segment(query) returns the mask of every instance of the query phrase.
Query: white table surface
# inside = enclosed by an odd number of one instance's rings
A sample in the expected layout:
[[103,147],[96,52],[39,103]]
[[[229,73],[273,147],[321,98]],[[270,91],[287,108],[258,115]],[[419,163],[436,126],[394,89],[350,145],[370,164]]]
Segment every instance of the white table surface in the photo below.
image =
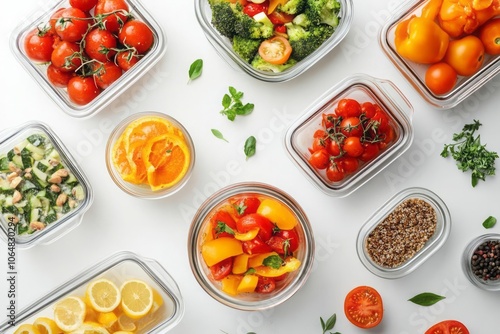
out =
[[[264,83],[230,67],[216,52],[206,39],[195,17],[193,1],[142,1],[165,30],[168,44],[165,57],[146,75],[103,111],[88,120],[76,120],[63,113],[32,79],[15,59],[8,46],[10,32],[44,0],[5,2],[1,26],[2,64],[0,109],[2,113],[0,130],[31,120],[38,120],[49,124],[79,161],[94,187],[95,200],[78,228],[52,244],[18,251],[17,307],[22,308],[89,266],[120,250],[127,250],[155,259],[168,270],[180,286],[186,307],[182,321],[171,333],[314,333],[321,333],[319,317],[327,318],[336,312],[338,320],[334,330],[346,334],[365,333],[349,323],[343,312],[343,301],[347,292],[360,284],[374,286],[383,297],[385,313],[382,324],[369,332],[391,334],[420,334],[436,322],[446,319],[459,319],[474,333],[498,333],[498,294],[480,290],[469,283],[462,272],[460,260],[465,245],[474,237],[490,232],[500,232],[500,224],[489,231],[480,224],[490,215],[500,218],[500,178],[490,177],[473,189],[470,184],[470,174],[458,171],[453,161],[439,156],[444,143],[451,142],[452,134],[477,118],[484,124],[480,129],[481,139],[491,150],[500,151],[498,135],[500,92],[500,78],[496,78],[458,106],[448,111],[433,109],[416,93],[384,55],[377,41],[377,32],[393,5],[390,1],[355,1],[353,23],[347,36],[339,46],[308,71],[292,81],[280,84]],[[256,181],[269,183],[289,193],[300,203],[310,219],[316,239],[316,256],[314,268],[305,286],[285,303],[268,311],[252,313],[234,310],[218,303],[204,292],[192,275],[187,256],[187,234],[194,212],[205,198],[219,188],[239,181]],[[393,81],[413,104],[414,142],[407,152],[363,187],[346,198],[333,198],[325,195],[306,179],[286,155],[283,140],[286,129],[315,99],[341,79],[358,72]],[[106,171],[104,156],[106,140],[114,125],[130,113],[153,110],[170,114],[184,124],[192,136],[196,147],[196,163],[192,177],[186,187],[172,197],[156,201],[147,201],[131,197],[117,188]],[[447,204],[452,216],[452,229],[449,239],[436,254],[409,276],[395,280],[379,279],[363,267],[356,254],[355,242],[358,231],[371,214],[397,192],[408,187],[425,187],[437,193]],[[244,101],[256,104],[253,113],[232,123],[219,114],[222,97],[230,85],[244,92]],[[406,300],[420,292],[432,292],[444,295],[446,299],[430,307],[418,306]],[[256,155],[246,161],[241,145],[249,135],[256,135],[258,142]],[[188,84],[188,67],[198,57],[205,62],[202,77]],[[0,281],[0,309],[7,307],[7,283],[3,277]],[[231,143],[216,139],[210,132],[211,128],[219,129]],[[0,261],[7,262],[6,250]]]

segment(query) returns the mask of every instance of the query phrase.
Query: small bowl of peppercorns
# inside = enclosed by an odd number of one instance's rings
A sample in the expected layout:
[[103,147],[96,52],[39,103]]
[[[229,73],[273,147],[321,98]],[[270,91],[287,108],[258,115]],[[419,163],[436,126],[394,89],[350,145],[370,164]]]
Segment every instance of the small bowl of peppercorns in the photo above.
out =
[[500,291],[500,234],[486,234],[475,238],[466,246],[462,259],[462,264],[466,277],[476,286],[482,289],[492,291]]

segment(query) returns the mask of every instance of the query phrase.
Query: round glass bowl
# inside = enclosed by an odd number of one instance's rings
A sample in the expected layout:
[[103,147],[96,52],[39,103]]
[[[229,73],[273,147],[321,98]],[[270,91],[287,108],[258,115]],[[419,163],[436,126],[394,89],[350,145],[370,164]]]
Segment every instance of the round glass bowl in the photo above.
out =
[[[231,185],[219,190],[207,199],[200,207],[193,218],[188,237],[188,249],[190,265],[195,278],[204,290],[212,297],[224,305],[240,310],[253,311],[268,309],[284,302],[292,296],[306,281],[312,268],[314,256],[314,242],[312,230],[308,219],[299,204],[287,194],[279,189],[267,184],[252,182]],[[230,200],[236,200],[247,197],[256,197],[261,200],[260,205],[267,199],[271,200],[287,207],[287,212],[292,214],[298,222],[294,228],[299,240],[299,246],[293,253],[292,257],[300,261],[300,266],[295,270],[288,273],[285,278],[276,282],[276,289],[270,293],[244,292],[233,294],[229,294],[223,291],[222,280],[231,278],[227,276],[221,280],[215,280],[202,255],[202,245],[213,240],[219,240],[223,238],[213,239],[213,225],[212,218],[218,210],[230,206],[234,211],[234,206],[230,204]],[[236,272],[234,264],[231,273]],[[260,255],[250,255],[249,264],[253,256]],[[257,272],[257,266],[253,267],[249,265]],[[273,224],[277,222],[270,219]]]
[[[413,108],[409,102],[394,84],[390,81],[379,79],[362,74],[357,74],[346,78],[331,88],[310,105],[303,114],[290,126],[285,135],[285,145],[288,155],[298,168],[304,173],[307,178],[321,190],[328,195],[336,197],[342,197],[347,196],[367,182],[405,152],[410,146],[413,140],[413,128],[411,122],[411,117],[413,113]],[[394,139],[373,159],[365,163],[360,163],[360,167],[355,172],[348,175],[340,181],[330,181],[327,177],[325,170],[318,170],[309,163],[314,136],[317,130],[324,130],[323,121],[324,115],[334,113],[339,101],[347,98],[356,100],[360,103],[367,102],[379,105],[385,112],[394,133]]]
[[[359,259],[368,270],[379,277],[393,279],[402,277],[412,272],[442,247],[449,235],[451,227],[451,218],[448,208],[441,198],[429,190],[415,187],[406,189],[398,193],[390,199],[377,210],[360,229],[357,239],[357,251]],[[396,249],[414,250],[401,259],[401,253],[396,253]],[[390,261],[395,261],[397,265],[389,266]],[[371,244],[375,246],[369,250],[369,239]],[[404,216],[400,217],[402,211]],[[423,218],[427,218],[426,222]]]
[[[111,133],[106,146],[106,164],[109,174],[118,187],[125,192],[136,197],[146,199],[157,199],[164,198],[173,194],[179,190],[188,182],[193,170],[195,159],[195,149],[192,139],[184,126],[171,116],[157,112],[139,112],[128,117],[121,121]],[[114,163],[114,154],[116,149],[123,151],[120,158],[120,165],[128,167],[133,170],[129,162],[132,158],[132,165],[136,160],[148,161],[149,165],[140,166],[134,170],[143,169],[143,175],[149,172],[168,172],[168,164],[179,149],[184,153],[184,160],[183,165],[187,167],[182,172],[183,176],[168,186],[161,188],[149,186],[147,179],[139,184],[135,183],[136,177],[131,178],[131,182],[125,181]],[[131,142],[120,144],[121,138],[132,138],[136,138],[136,142]],[[156,133],[145,139],[140,136],[148,136],[148,133]],[[151,160],[143,155],[153,154]],[[173,149],[168,144],[173,143]]]
[[[500,234],[490,233],[474,238],[465,248],[462,258],[462,267],[465,274],[469,281],[478,288],[489,291],[500,291]],[[475,271],[481,271],[485,269],[487,274],[489,274],[494,270],[491,268],[496,268],[496,279],[487,279],[480,277],[481,273]],[[485,263],[481,264],[479,259],[475,257],[486,257],[488,264],[494,262],[493,263],[490,268],[485,268]],[[489,249],[485,249],[485,245],[498,247],[496,249],[496,255],[489,255],[494,253]]]

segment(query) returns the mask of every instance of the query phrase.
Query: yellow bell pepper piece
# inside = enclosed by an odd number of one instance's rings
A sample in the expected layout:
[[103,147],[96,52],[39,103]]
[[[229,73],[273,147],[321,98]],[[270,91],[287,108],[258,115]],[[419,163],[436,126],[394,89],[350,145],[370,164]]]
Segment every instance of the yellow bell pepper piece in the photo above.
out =
[[232,271],[233,274],[242,274],[246,272],[248,270],[249,266],[248,266],[250,255],[245,253],[244,253],[234,257]]
[[301,261],[293,257],[289,257],[285,259],[284,263],[281,267],[277,269],[270,267],[266,266],[262,266],[254,268],[255,270],[255,274],[260,276],[267,277],[278,277],[286,273],[292,272],[298,269],[301,265]]
[[237,288],[237,293],[254,292],[256,287],[257,287],[258,281],[258,276],[254,275],[244,275],[241,280]]
[[273,256],[279,256],[279,254],[275,252],[267,252],[269,253],[256,254],[251,256],[248,262],[248,268],[253,268],[258,267],[263,265],[263,261],[268,257]]
[[294,228],[298,223],[298,219],[289,207],[277,200],[271,198],[262,200],[257,210],[257,213],[269,219],[269,220],[277,225],[277,227],[283,230],[290,230]]
[[201,249],[202,256],[205,262],[208,266],[212,266],[221,261],[233,256],[235,256],[243,253],[242,245],[241,241],[237,240],[233,238],[226,237],[222,237],[205,242],[202,246]]
[[408,19],[400,22],[397,26],[395,32],[395,47],[399,55],[408,60],[422,64],[430,64],[438,62],[444,58],[449,42],[449,36],[437,23],[430,19],[422,17],[413,16]]
[[237,295],[237,290],[239,285],[242,278],[242,276],[238,275],[229,275],[225,277],[224,277],[221,282],[221,290],[226,293],[230,295]]
[[235,232],[234,236],[235,238],[236,239],[242,241],[246,241],[254,239],[257,235],[260,229],[259,228],[255,228],[245,233],[241,233]]

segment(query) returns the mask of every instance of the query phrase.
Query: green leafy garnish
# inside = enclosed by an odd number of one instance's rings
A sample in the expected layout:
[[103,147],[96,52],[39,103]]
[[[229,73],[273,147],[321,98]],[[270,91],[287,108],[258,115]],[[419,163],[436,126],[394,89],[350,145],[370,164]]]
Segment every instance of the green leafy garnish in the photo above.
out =
[[256,153],[256,138],[253,136],[249,136],[245,142],[244,147],[244,152],[246,156],[247,159],[252,156]]
[[495,159],[499,157],[496,152],[491,152],[486,149],[486,145],[481,144],[479,135],[474,136],[475,131],[482,125],[479,121],[474,120],[474,123],[465,125],[460,133],[455,133],[453,136],[453,140],[457,143],[445,144],[440,156],[447,157],[450,155],[455,159],[458,169],[464,172],[470,170],[472,171],[471,178],[471,183],[474,188],[480,179],[484,181],[487,175],[495,175]]
[[221,114],[226,116],[230,121],[234,121],[237,115],[247,115],[251,113],[254,108],[254,104],[250,103],[243,104],[241,100],[244,94],[245,93],[237,91],[233,86],[229,86],[229,94],[226,93],[223,97],[222,101],[222,105],[224,109],[220,111]]
[[216,227],[215,226],[215,231],[217,235],[225,232],[229,234],[234,235],[235,234],[234,230],[225,223],[221,221],[218,221]]
[[211,129],[212,134],[217,138],[225,141],[228,142],[228,140],[224,138],[223,134],[218,130],[216,129]]
[[482,224],[484,228],[488,229],[494,227],[497,221],[497,219],[495,217],[491,216],[489,216]]
[[433,293],[425,292],[416,295],[408,300],[416,304],[423,306],[429,306],[433,305],[439,301],[446,298],[446,297],[435,294]]
[[278,269],[282,266],[284,262],[282,258],[277,255],[273,255],[266,257],[263,261],[263,265],[270,267],[274,269]]
[[190,65],[189,72],[189,79],[192,80],[193,80],[201,76],[203,67],[203,60],[201,59],[197,59]]
[[[335,325],[336,321],[336,315],[335,313],[329,318],[328,318],[326,322],[324,321],[322,317],[320,317],[320,320],[323,332],[321,333],[325,334],[327,331],[332,330]],[[339,332],[331,333],[330,331],[330,334],[340,334]]]

